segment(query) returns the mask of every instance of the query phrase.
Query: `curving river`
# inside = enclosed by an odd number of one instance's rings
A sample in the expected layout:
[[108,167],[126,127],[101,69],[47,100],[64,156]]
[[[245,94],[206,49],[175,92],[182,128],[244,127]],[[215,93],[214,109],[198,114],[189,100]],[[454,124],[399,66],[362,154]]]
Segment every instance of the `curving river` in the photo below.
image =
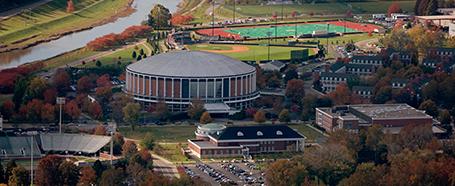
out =
[[85,46],[87,43],[96,38],[111,33],[120,33],[129,26],[136,25],[147,19],[147,16],[154,5],[159,3],[168,8],[171,12],[175,12],[177,10],[177,6],[181,0],[135,0],[132,6],[137,10],[129,16],[120,18],[113,22],[96,27],[92,29],[71,34],[50,42],[41,44],[27,49],[0,54],[0,69],[4,69],[18,66],[27,63],[35,61],[47,59],[72,50]]

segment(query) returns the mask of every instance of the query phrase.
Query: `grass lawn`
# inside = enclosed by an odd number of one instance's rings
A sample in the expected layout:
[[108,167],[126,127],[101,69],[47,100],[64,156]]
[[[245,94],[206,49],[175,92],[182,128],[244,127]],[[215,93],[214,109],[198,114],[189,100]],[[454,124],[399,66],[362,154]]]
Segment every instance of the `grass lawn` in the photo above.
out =
[[81,48],[73,51],[71,51],[62,55],[60,55],[56,57],[48,59],[44,61],[45,66],[44,70],[49,70],[55,68],[61,67],[72,62],[80,60],[94,55],[98,53],[99,52],[92,51],[85,48]]
[[176,126],[150,126],[136,127],[135,131],[131,131],[131,127],[120,127],[119,130],[125,137],[139,140],[143,138],[147,133],[151,133],[157,142],[183,142],[183,143],[187,141],[187,139],[191,139],[195,138],[194,130],[195,131],[197,126],[187,125],[180,125]]
[[[223,54],[239,60],[258,61],[256,60],[268,60],[268,46],[248,46],[244,45],[249,49],[247,51],[239,52],[225,53],[221,53]],[[275,60],[290,59],[290,50],[303,50],[299,47],[270,47],[270,52],[271,60]],[[195,45],[189,45],[189,50],[215,50],[219,51],[224,49],[225,51],[228,46],[227,50],[231,50],[233,45],[199,44]],[[310,55],[314,54],[313,50],[310,49]]]
[[[139,45],[129,47],[129,48],[124,49],[120,49],[110,55],[104,56],[98,59],[99,60],[101,61],[102,65],[108,65],[117,64],[118,60],[122,63],[126,63],[131,62],[136,60],[132,58],[132,54],[134,50],[138,56],[140,53],[141,48],[148,56],[149,52],[148,47],[144,46],[147,44],[137,44]],[[95,67],[97,63],[89,62],[84,66],[89,67]]]
[[10,44],[15,41],[33,36],[37,36],[15,45],[23,45],[34,42],[34,41],[44,39],[56,34],[73,30],[80,28],[89,26],[104,19],[108,18],[115,14],[120,13],[117,11],[128,5],[129,0],[75,0],[75,13],[66,13],[66,4],[67,0],[55,0],[30,11],[22,13],[0,22],[0,42],[6,44]]
[[327,138],[326,137],[317,131],[309,127],[305,124],[293,124],[295,125],[290,125],[288,126],[296,130],[302,134],[306,137],[307,137],[307,142],[313,142],[318,139],[325,138]]
[[183,147],[184,149],[187,145],[186,144],[182,144],[180,145],[176,143],[159,143],[155,146],[157,147],[154,147],[153,152],[158,155],[165,158],[170,161],[174,163],[186,163],[195,162],[191,160],[184,155],[182,153],[180,148]]
[[[352,6],[353,13],[358,14],[386,13],[389,6],[394,2],[398,3],[402,10],[409,12],[413,12],[415,1],[370,1],[368,2],[361,2],[339,3],[332,2],[328,3],[302,4],[304,5],[283,5],[284,14],[290,16],[294,10],[295,11],[301,14],[322,14],[326,15],[341,14],[345,14],[350,8]],[[236,17],[271,17],[274,12],[278,12],[278,16],[281,16],[281,5],[236,5]],[[233,7],[232,5],[225,5],[218,11],[222,15],[232,17]]]

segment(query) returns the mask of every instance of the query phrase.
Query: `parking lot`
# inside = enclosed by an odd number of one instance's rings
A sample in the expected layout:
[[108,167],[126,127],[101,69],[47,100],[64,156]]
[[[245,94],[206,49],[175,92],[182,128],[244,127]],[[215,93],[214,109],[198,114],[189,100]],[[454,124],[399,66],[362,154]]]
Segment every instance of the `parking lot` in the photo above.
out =
[[226,183],[234,185],[253,185],[255,186],[264,185],[265,181],[264,173],[257,168],[255,163],[242,160],[233,160],[229,161],[223,161],[220,163],[199,163],[185,166],[185,172],[191,177],[198,177],[211,184],[212,185],[221,185],[222,183]]

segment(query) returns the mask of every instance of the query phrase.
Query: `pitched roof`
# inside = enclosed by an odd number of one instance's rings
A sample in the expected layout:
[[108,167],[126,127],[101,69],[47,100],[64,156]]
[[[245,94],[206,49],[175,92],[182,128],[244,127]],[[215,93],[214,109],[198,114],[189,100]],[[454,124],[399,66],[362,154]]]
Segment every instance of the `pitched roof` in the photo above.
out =
[[298,138],[306,138],[297,132],[293,129],[285,125],[255,125],[253,126],[235,126],[227,127],[222,133],[218,134],[211,134],[212,137],[218,140],[241,140],[262,139],[275,139]]
[[357,75],[352,74],[340,73],[335,73],[325,72],[321,72],[320,76],[323,77],[334,77],[345,78],[352,79],[357,78]]

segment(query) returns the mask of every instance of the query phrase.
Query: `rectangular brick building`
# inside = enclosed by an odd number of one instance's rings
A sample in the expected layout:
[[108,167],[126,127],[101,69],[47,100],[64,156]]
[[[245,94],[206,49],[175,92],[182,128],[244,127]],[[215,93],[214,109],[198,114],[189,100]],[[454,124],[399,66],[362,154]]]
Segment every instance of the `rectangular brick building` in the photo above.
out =
[[196,156],[200,158],[223,157],[230,157],[247,156],[253,154],[267,153],[284,152],[294,152],[303,151],[305,142],[305,137],[296,131],[285,125],[261,125],[257,126],[241,126],[227,127],[222,131],[208,135],[208,140],[201,139],[197,140],[188,140],[189,148]]

